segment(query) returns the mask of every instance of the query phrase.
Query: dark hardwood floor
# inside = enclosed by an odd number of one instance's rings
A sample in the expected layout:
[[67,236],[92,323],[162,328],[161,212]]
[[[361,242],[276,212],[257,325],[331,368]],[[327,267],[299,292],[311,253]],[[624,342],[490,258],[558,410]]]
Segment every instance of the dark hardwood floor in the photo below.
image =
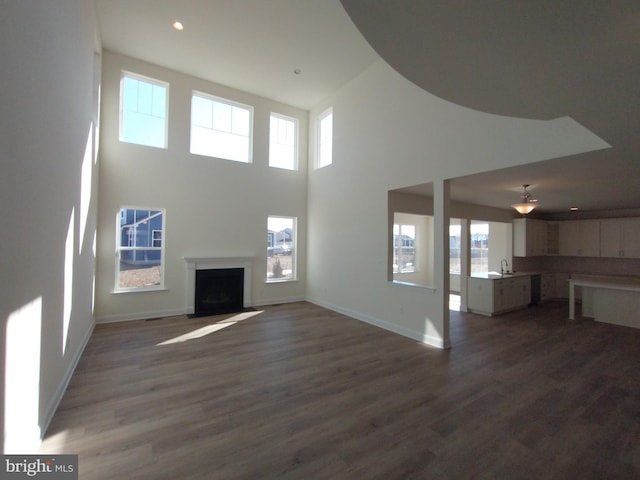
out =
[[[452,350],[436,349],[307,303],[272,306],[241,320],[225,316],[191,319],[180,317],[97,326],[47,433],[41,452],[79,454],[80,479],[461,479],[468,478],[541,479],[640,479],[640,330],[595,322],[589,319],[567,320],[567,303],[551,303],[492,318],[454,312],[451,325]],[[196,339],[179,338],[192,331]]]

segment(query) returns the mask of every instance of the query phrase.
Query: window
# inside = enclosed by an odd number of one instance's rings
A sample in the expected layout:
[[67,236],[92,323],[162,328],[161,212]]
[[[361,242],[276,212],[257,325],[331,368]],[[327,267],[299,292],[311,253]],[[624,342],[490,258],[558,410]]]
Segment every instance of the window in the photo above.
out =
[[332,164],[333,134],[333,113],[331,108],[319,116],[317,120],[317,140],[318,144],[317,155],[317,168],[322,168],[331,164]]
[[247,163],[252,162],[252,122],[253,108],[251,107],[201,93],[194,92],[192,96],[191,111],[191,130],[190,153]]
[[471,265],[470,269],[472,273],[489,272],[489,223],[485,222],[472,220],[470,226],[470,239],[471,261]]
[[158,289],[163,288],[164,252],[164,219],[165,213],[163,209],[151,209],[136,207],[122,207],[117,216],[116,241],[116,280],[115,291],[122,291]]
[[293,170],[297,169],[298,127],[298,120],[273,113],[271,113],[270,122],[269,166],[279,168]]
[[476,273],[494,271],[499,271],[501,267],[501,261],[511,257],[512,253],[512,224],[510,223],[487,221],[471,220],[470,225],[470,261],[471,265],[470,269],[471,273]]
[[460,275],[461,271],[461,223],[460,219],[454,219],[450,219],[449,236],[449,271],[450,275]]
[[167,106],[168,84],[160,81],[147,78],[129,73],[123,72],[121,79],[120,117],[120,141],[160,148],[167,148]]
[[394,282],[404,284],[409,284],[421,286],[433,286],[434,235],[433,222],[433,216],[428,215],[393,212],[393,223],[390,227],[391,241],[389,252],[389,279]]
[[416,225],[393,224],[394,248],[393,273],[407,273],[416,271]]
[[296,279],[296,230],[297,218],[291,217],[269,216],[267,224],[267,282],[292,281]]

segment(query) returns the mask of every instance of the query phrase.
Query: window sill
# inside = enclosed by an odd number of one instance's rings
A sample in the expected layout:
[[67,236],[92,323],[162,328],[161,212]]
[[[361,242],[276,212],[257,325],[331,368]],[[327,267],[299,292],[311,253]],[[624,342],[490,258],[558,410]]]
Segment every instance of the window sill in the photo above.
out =
[[267,284],[274,284],[289,283],[293,283],[299,281],[296,279],[269,279],[264,282]]
[[131,289],[125,290],[114,290],[110,293],[118,295],[120,294],[135,293],[158,292],[164,291],[168,291],[168,289],[164,287],[160,287],[154,288],[148,287],[146,288]]
[[406,286],[423,289],[424,290],[428,290],[433,292],[437,291],[435,287],[422,284],[420,284],[409,282],[394,280],[390,282],[390,283],[394,285],[402,286]]

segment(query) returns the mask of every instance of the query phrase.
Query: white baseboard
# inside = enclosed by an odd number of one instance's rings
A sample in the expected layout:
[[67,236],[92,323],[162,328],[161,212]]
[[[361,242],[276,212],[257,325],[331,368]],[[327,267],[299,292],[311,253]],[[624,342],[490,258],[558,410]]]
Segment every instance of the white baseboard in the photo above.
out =
[[442,338],[427,335],[421,332],[409,329],[378,318],[332,304],[316,298],[311,297],[307,297],[306,301],[350,317],[355,319],[409,338],[431,346],[443,349],[450,347],[444,344]]
[[263,299],[256,302],[253,302],[251,306],[254,307],[281,304],[286,303],[290,303],[306,301],[306,298],[303,296],[298,296],[294,297],[283,297],[267,299]]
[[43,439],[57,409],[63,397],[74,372],[95,328],[96,323],[95,321],[91,323],[90,327],[83,338],[79,347],[72,357],[70,364],[47,407],[44,416],[40,433],[40,439]]
[[181,309],[174,309],[151,311],[132,313],[119,314],[105,315],[96,317],[96,324],[109,323],[136,320],[142,320],[154,318],[160,318],[186,314],[187,312],[186,308]]

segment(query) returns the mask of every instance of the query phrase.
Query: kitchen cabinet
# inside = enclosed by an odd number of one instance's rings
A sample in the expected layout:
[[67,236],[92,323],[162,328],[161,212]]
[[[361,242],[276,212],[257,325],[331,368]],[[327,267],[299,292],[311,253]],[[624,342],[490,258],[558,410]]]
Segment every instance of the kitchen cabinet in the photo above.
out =
[[540,301],[547,301],[556,298],[556,273],[545,273],[541,275],[541,282]]
[[559,255],[570,256],[600,257],[600,220],[584,220],[582,221],[569,221],[559,222]]
[[526,218],[513,219],[513,255],[517,257],[538,256],[544,256],[547,252],[547,222],[539,220],[535,220]]
[[559,255],[559,222],[547,222],[547,255]]
[[613,219],[601,220],[600,224],[601,244],[601,256],[606,257],[640,258],[640,218],[630,218],[628,219]]
[[522,276],[498,278],[492,279],[468,277],[468,290],[467,307],[470,312],[491,316],[529,306],[531,296],[530,275]]
[[566,273],[555,273],[555,290],[556,288],[555,298],[560,299],[569,299],[569,286],[570,274]]

